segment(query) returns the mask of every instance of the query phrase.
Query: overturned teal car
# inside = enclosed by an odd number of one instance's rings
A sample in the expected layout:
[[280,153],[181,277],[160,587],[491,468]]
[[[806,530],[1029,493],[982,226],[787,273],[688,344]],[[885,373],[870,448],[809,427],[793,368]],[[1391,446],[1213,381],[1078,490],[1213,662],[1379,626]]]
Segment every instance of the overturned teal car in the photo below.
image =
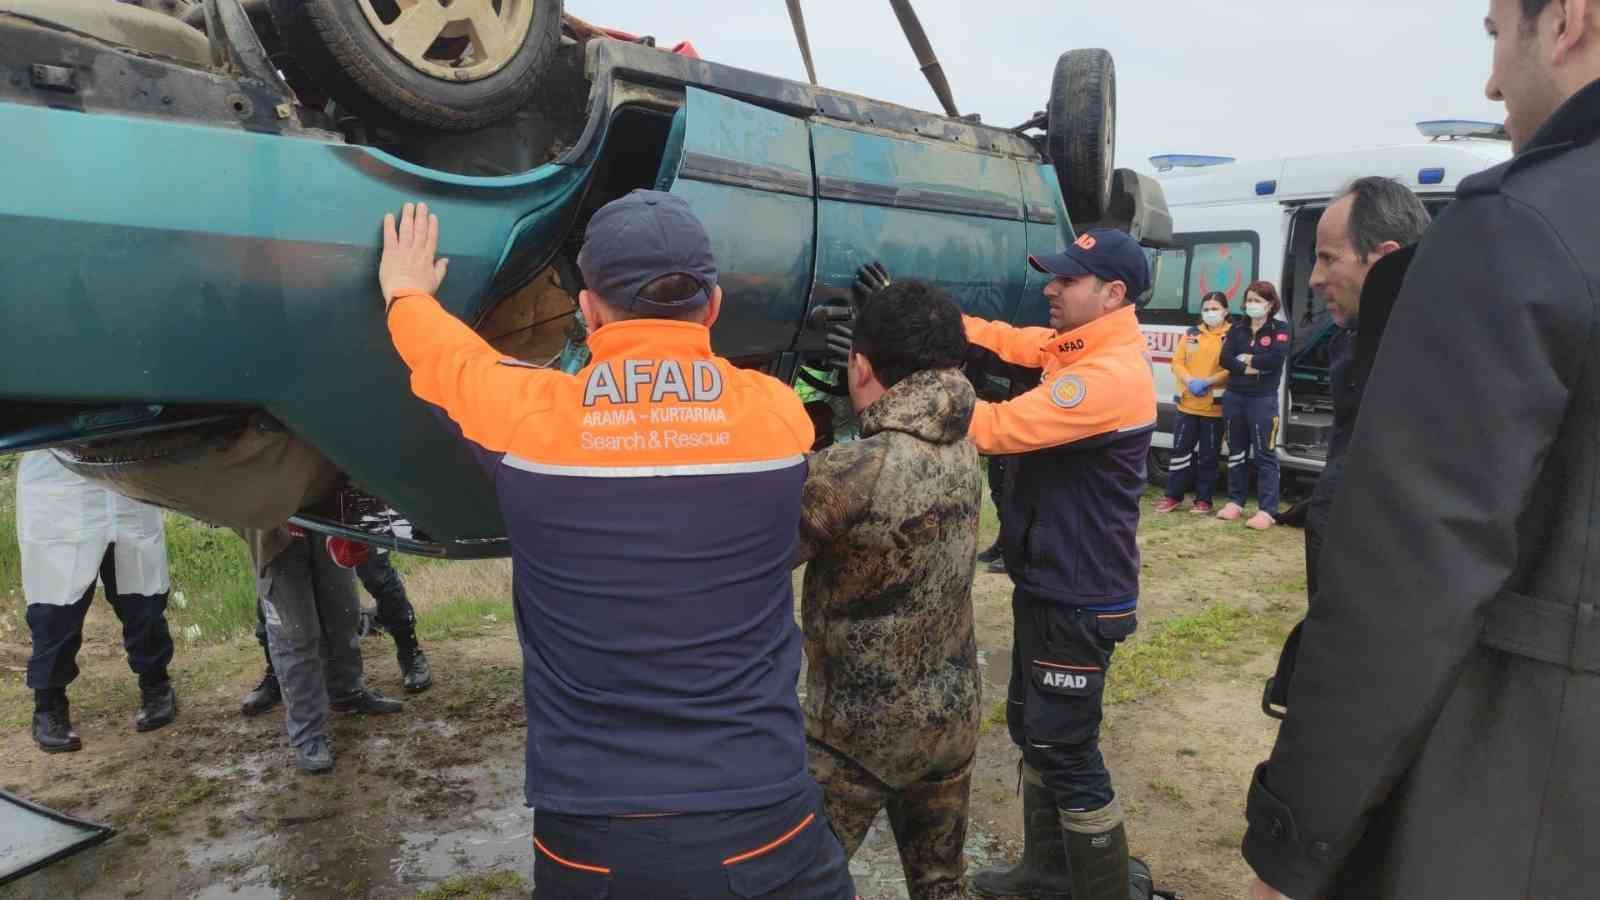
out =
[[[518,77],[538,83],[515,108],[466,127],[380,106],[384,98],[326,84],[340,76],[283,38],[284,20],[323,0],[148,0],[142,7],[105,0],[0,0],[0,131],[7,135],[0,175],[0,306],[0,453],[52,446],[70,466],[125,493],[223,525],[263,527],[283,521],[411,552],[460,557],[503,554],[503,527],[491,485],[466,452],[413,394],[382,326],[375,279],[381,214],[422,199],[447,223],[440,252],[452,260],[441,302],[503,352],[535,365],[574,367],[584,354],[575,259],[588,217],[602,204],[640,186],[680,193],[709,226],[728,301],[712,337],[718,353],[787,380],[821,353],[824,335],[815,311],[845,298],[856,267],[870,259],[943,286],[972,314],[1030,324],[1046,321],[1041,279],[1025,258],[1071,240],[1074,221],[1118,224],[1160,240],[1165,211],[1153,181],[1111,167],[1115,80],[1105,51],[1069,51],[1057,64],[1047,112],[1013,129],[919,111],[603,36],[549,38],[561,4],[482,0],[461,6],[499,14],[512,36],[496,43],[444,19],[416,60],[397,50],[384,64],[441,82],[439,102],[449,104],[455,68],[474,71],[476,44],[535,48],[539,64]],[[487,77],[521,64],[514,53]]]

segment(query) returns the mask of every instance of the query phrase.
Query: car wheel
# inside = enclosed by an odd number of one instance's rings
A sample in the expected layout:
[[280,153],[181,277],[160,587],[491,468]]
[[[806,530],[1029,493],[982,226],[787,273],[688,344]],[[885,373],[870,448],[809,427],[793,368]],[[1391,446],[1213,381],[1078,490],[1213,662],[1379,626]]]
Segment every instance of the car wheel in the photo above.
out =
[[1147,480],[1152,485],[1164,488],[1167,484],[1170,473],[1171,452],[1169,449],[1152,447],[1149,451],[1147,461]]
[[1046,148],[1055,167],[1069,215],[1075,225],[1102,219],[1110,199],[1114,164],[1116,112],[1115,70],[1111,54],[1103,49],[1076,49],[1063,53],[1056,64],[1047,111]]
[[274,24],[292,58],[341,106],[369,120],[451,131],[473,130],[507,116],[526,103],[541,86],[541,78],[559,46],[562,0],[270,0],[269,7]]

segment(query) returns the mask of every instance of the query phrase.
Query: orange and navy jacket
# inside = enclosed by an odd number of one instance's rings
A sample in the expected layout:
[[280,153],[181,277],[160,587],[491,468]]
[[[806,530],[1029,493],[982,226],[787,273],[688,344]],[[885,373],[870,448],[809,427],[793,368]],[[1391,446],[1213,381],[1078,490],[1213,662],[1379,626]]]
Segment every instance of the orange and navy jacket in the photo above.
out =
[[1225,389],[1216,383],[1202,396],[1192,395],[1188,389],[1188,381],[1198,378],[1210,380],[1224,370],[1219,361],[1223,343],[1229,331],[1229,324],[1225,322],[1214,329],[1202,324],[1191,326],[1180,340],[1172,358],[1171,367],[1178,390],[1178,407],[1181,412],[1203,417],[1220,417],[1222,413],[1221,397]]
[[802,648],[793,618],[791,575],[812,427],[797,396],[782,383],[714,356],[705,326],[661,320],[634,320],[605,325],[588,338],[593,362],[574,376],[507,360],[425,294],[397,298],[387,320],[416,395],[443,411],[476,450],[489,458],[512,549],[515,610],[523,654],[527,718],[526,801],[537,809],[580,815],[729,811],[779,803],[808,785],[802,717],[795,692]]
[[982,454],[1018,454],[1009,468],[1002,496],[1002,543],[1008,572],[1020,590],[1044,600],[1113,611],[1134,608],[1138,593],[1139,553],[1136,541],[1140,499],[1146,484],[1146,460],[1156,419],[1156,399],[1153,373],[1133,307],[1126,307],[1062,334],[1048,328],[1023,328],[965,317],[968,340],[994,352],[1007,362],[1043,370],[1040,386],[1005,403],[978,402],[968,434]]

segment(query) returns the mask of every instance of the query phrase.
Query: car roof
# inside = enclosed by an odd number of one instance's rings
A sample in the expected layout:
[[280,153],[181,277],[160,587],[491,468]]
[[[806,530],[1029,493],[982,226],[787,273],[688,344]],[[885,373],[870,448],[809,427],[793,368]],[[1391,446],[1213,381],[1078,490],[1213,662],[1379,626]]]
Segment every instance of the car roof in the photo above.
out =
[[1180,168],[1158,173],[1169,207],[1248,202],[1279,203],[1330,198],[1352,179],[1373,174],[1390,177],[1420,193],[1452,193],[1463,178],[1511,158],[1512,152],[1508,142],[1489,139],[1463,138],[1396,146],[1361,149],[1295,157]]

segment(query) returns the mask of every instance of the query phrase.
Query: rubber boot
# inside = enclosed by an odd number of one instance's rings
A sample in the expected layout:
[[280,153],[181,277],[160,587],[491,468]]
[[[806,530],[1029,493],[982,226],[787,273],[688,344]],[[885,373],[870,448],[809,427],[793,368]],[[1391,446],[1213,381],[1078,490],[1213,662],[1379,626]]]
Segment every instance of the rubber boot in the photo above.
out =
[[397,661],[403,676],[403,688],[408,693],[417,693],[427,690],[432,684],[431,670],[426,656],[419,644],[415,635],[414,626],[408,626],[402,631],[395,631],[393,635],[395,641]]
[[1129,853],[1123,814],[1119,801],[1114,800],[1106,808],[1089,812],[1060,812],[1071,879],[1073,900],[1129,900],[1131,890]]
[[64,688],[35,690],[35,709],[32,719],[32,737],[41,750],[47,753],[75,752],[82,749],[81,739],[71,726],[68,702]]
[[970,892],[983,897],[1022,897],[1031,900],[1064,900],[1070,896],[1073,885],[1068,866],[1067,853],[1054,793],[1044,786],[1036,773],[1025,765],[1022,782],[1024,821],[1024,849],[1021,863],[1009,870],[989,869],[978,872],[970,880]]

